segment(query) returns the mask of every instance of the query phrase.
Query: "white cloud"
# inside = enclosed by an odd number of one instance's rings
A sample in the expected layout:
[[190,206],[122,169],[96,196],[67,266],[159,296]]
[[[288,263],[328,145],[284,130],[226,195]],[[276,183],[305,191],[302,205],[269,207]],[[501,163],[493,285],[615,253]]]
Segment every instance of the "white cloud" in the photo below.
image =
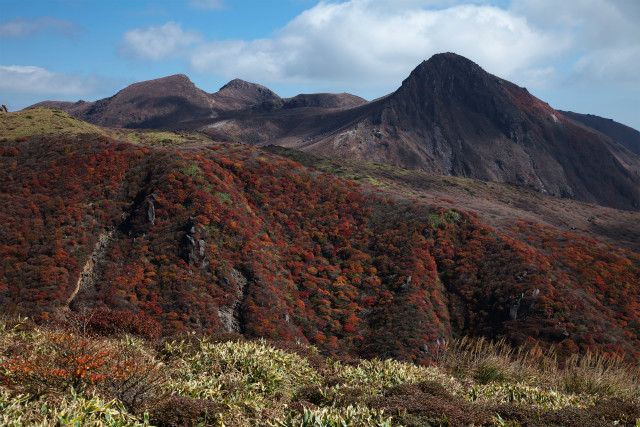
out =
[[[191,65],[197,72],[222,74],[226,77],[239,77],[267,83],[279,82],[320,83],[342,84],[345,90],[353,86],[389,88],[390,84],[396,86],[423,60],[438,52],[452,51],[470,58],[489,71],[507,78],[532,67],[545,68],[548,62],[566,49],[570,41],[566,36],[550,35],[531,26],[525,18],[493,6],[469,4],[465,5],[452,5],[455,1],[436,1],[402,0],[402,6],[379,0],[353,0],[343,3],[322,2],[301,14],[269,38],[247,41],[215,41],[200,46],[192,56]],[[432,9],[423,6],[449,7]]]
[[199,32],[192,30],[183,30],[180,24],[171,21],[161,26],[152,26],[142,29],[135,29],[125,32],[122,45],[121,52],[124,56],[148,60],[159,60],[169,57],[180,56],[188,49],[195,44],[200,42],[204,39]]
[[612,86],[626,86],[640,91],[640,80],[638,67],[640,64],[640,45],[636,46],[627,46],[613,50],[611,49],[599,49],[584,55],[578,60],[573,68],[573,76],[577,77],[582,83],[607,82]]
[[194,8],[201,9],[224,9],[225,5],[223,0],[189,0],[189,6]]
[[38,33],[50,32],[57,33],[70,38],[76,38],[87,30],[80,25],[72,21],[53,18],[51,17],[42,17],[33,19],[17,18],[0,22],[0,37],[11,37],[22,38],[31,36]]
[[[626,98],[640,99],[640,3],[636,0],[574,0],[570,2],[554,0],[399,0],[392,2],[384,0],[326,0],[305,11],[267,37],[251,40],[206,40],[199,32],[183,30],[179,24],[171,22],[163,26],[129,31],[125,35],[125,52],[132,57],[156,60],[173,56],[189,57],[191,68],[196,72],[230,79],[237,77],[274,87],[303,87],[311,91],[348,91],[371,98],[394,91],[420,62],[439,52],[451,51],[471,59],[489,72],[550,96],[544,99],[553,104],[559,93],[622,90]],[[191,0],[190,7],[220,7],[221,1]]]
[[571,44],[566,51],[572,62],[564,80],[567,82],[591,85],[625,85],[629,88],[640,89],[640,52],[640,3],[636,0],[574,0],[570,2],[553,0],[513,0],[511,7],[512,12],[526,17],[532,24],[550,34],[564,34],[570,36]]
[[90,95],[102,90],[108,89],[115,86],[117,82],[112,79],[98,76],[94,76],[84,77],[76,74],[52,72],[40,67],[34,66],[28,66],[12,65],[8,66],[0,65],[0,90],[9,93],[66,96],[83,96]]

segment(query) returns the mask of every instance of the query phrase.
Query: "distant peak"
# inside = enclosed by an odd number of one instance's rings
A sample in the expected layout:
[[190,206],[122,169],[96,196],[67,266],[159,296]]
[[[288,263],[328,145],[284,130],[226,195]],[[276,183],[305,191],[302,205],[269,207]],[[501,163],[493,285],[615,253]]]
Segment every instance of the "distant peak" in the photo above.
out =
[[257,84],[245,81],[237,78],[232,80],[219,89],[221,90],[228,89],[239,89],[250,88],[261,87],[263,86]]
[[192,83],[188,76],[184,74],[176,74],[163,78],[165,79],[158,79],[161,80],[171,81],[187,83]]
[[162,86],[171,85],[185,85],[192,86],[194,85],[191,81],[186,75],[182,74],[177,74],[168,76],[155,79],[138,82],[133,84],[129,86],[130,88],[137,87],[145,87],[151,85],[164,85]]
[[[184,74],[175,74],[173,75],[172,75],[156,79],[155,80],[157,81],[172,81],[170,80],[179,81],[186,81],[190,82],[190,81],[189,77]],[[154,81],[154,80],[150,80],[150,81]]]
[[240,97],[240,98],[251,99],[254,101],[259,102],[265,101],[271,99],[280,99],[279,96],[266,87],[258,84],[249,82],[239,79],[234,79],[229,82],[220,89],[218,93],[223,96]]
[[448,52],[434,55],[417,66],[403,82],[403,87],[412,82],[420,82],[419,85],[438,86],[448,86],[450,89],[453,76],[456,75],[460,81],[472,79],[486,79],[489,75],[481,67],[472,61],[458,54]]

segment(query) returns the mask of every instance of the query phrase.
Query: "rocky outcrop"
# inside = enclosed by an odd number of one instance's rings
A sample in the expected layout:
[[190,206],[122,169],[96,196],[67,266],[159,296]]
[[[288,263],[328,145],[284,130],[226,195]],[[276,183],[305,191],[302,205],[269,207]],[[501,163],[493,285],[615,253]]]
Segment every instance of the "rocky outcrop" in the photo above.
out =
[[206,251],[205,251],[207,236],[207,231],[202,225],[197,222],[195,218],[191,217],[188,221],[185,228],[185,233],[181,241],[183,259],[187,262],[189,266],[198,266],[201,268],[206,268],[209,263],[206,257]]
[[228,286],[235,286],[236,290],[235,300],[231,306],[221,307],[218,309],[218,313],[220,320],[227,332],[242,333],[241,313],[240,310],[242,304],[247,294],[249,283],[247,279],[242,273],[235,269],[231,269],[231,280],[225,276],[224,280]]

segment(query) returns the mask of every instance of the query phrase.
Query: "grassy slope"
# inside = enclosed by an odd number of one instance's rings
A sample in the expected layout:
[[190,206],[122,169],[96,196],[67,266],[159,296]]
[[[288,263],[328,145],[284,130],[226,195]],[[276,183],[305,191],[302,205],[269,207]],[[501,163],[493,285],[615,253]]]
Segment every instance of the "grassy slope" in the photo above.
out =
[[101,128],[82,121],[60,110],[44,108],[35,108],[37,109],[25,110],[0,115],[0,137],[5,137],[9,139],[13,139],[35,135],[46,135],[64,133],[102,133]]
[[90,124],[74,117],[63,111],[51,108],[34,108],[0,115],[0,138],[14,139],[36,135],[47,136],[65,134],[96,134],[106,136],[118,141],[162,147],[193,142],[210,142],[209,138],[201,134],[196,135],[192,134],[186,135],[180,132],[164,131],[137,130],[102,127]]
[[462,341],[442,353],[437,366],[425,367],[389,360],[326,359],[319,356],[314,348],[295,344],[245,340],[239,336],[177,337],[156,341],[129,335],[99,336],[90,318],[77,318],[63,327],[35,327],[27,322],[5,321],[0,324],[0,424],[7,426],[42,426],[70,424],[84,426],[277,426],[281,427],[466,426],[560,426],[571,427],[638,426],[640,422],[638,369],[589,356],[575,361],[560,370],[551,356],[536,351],[517,356],[504,345]]

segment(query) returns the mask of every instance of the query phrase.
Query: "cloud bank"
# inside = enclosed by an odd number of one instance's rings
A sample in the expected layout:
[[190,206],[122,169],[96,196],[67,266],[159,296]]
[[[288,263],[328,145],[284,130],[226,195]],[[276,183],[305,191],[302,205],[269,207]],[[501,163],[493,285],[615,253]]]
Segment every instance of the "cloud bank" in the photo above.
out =
[[60,73],[49,71],[43,68],[35,66],[26,66],[14,65],[6,66],[0,65],[0,91],[11,93],[43,94],[59,96],[87,96],[102,91],[106,88],[113,87],[119,83],[112,79],[99,76],[94,76],[84,77],[76,74],[68,73]]
[[[149,60],[158,60],[173,56],[182,56],[195,72],[233,78],[238,77],[264,83],[318,84],[338,88],[377,88],[391,90],[420,62],[439,52],[453,51],[471,59],[490,72],[532,87],[549,87],[553,85],[611,81],[636,88],[640,87],[640,25],[640,4],[634,0],[578,0],[570,2],[551,0],[513,0],[500,8],[490,1],[428,0],[399,0],[393,3],[380,0],[351,0],[344,2],[323,1],[302,13],[269,37],[252,40],[205,40],[200,33],[182,29],[179,23],[170,22],[160,27],[132,30],[125,34],[123,46],[132,56]],[[216,7],[222,4],[216,0],[192,0],[191,5]]]
[[357,85],[366,82],[376,85],[391,81],[397,84],[420,62],[437,52],[452,51],[472,59],[488,70],[508,78],[523,70],[531,70],[561,54],[571,43],[566,35],[548,34],[530,25],[525,18],[493,6],[477,5],[455,5],[442,9],[423,9],[418,1],[404,1],[406,8],[400,8],[387,2],[368,0],[353,0],[345,3],[333,3],[323,2],[299,15],[272,37],[250,41],[214,41],[199,46],[191,55],[190,63],[196,71],[203,73],[213,70],[224,75],[277,82],[293,81],[306,83],[323,80]]
[[152,26],[145,28],[126,31],[123,37],[123,44],[121,48],[121,55],[128,57],[146,60],[158,60],[178,56],[189,49],[194,44],[202,42],[203,38],[199,32],[192,30],[183,30],[181,24],[170,21],[161,26]]

